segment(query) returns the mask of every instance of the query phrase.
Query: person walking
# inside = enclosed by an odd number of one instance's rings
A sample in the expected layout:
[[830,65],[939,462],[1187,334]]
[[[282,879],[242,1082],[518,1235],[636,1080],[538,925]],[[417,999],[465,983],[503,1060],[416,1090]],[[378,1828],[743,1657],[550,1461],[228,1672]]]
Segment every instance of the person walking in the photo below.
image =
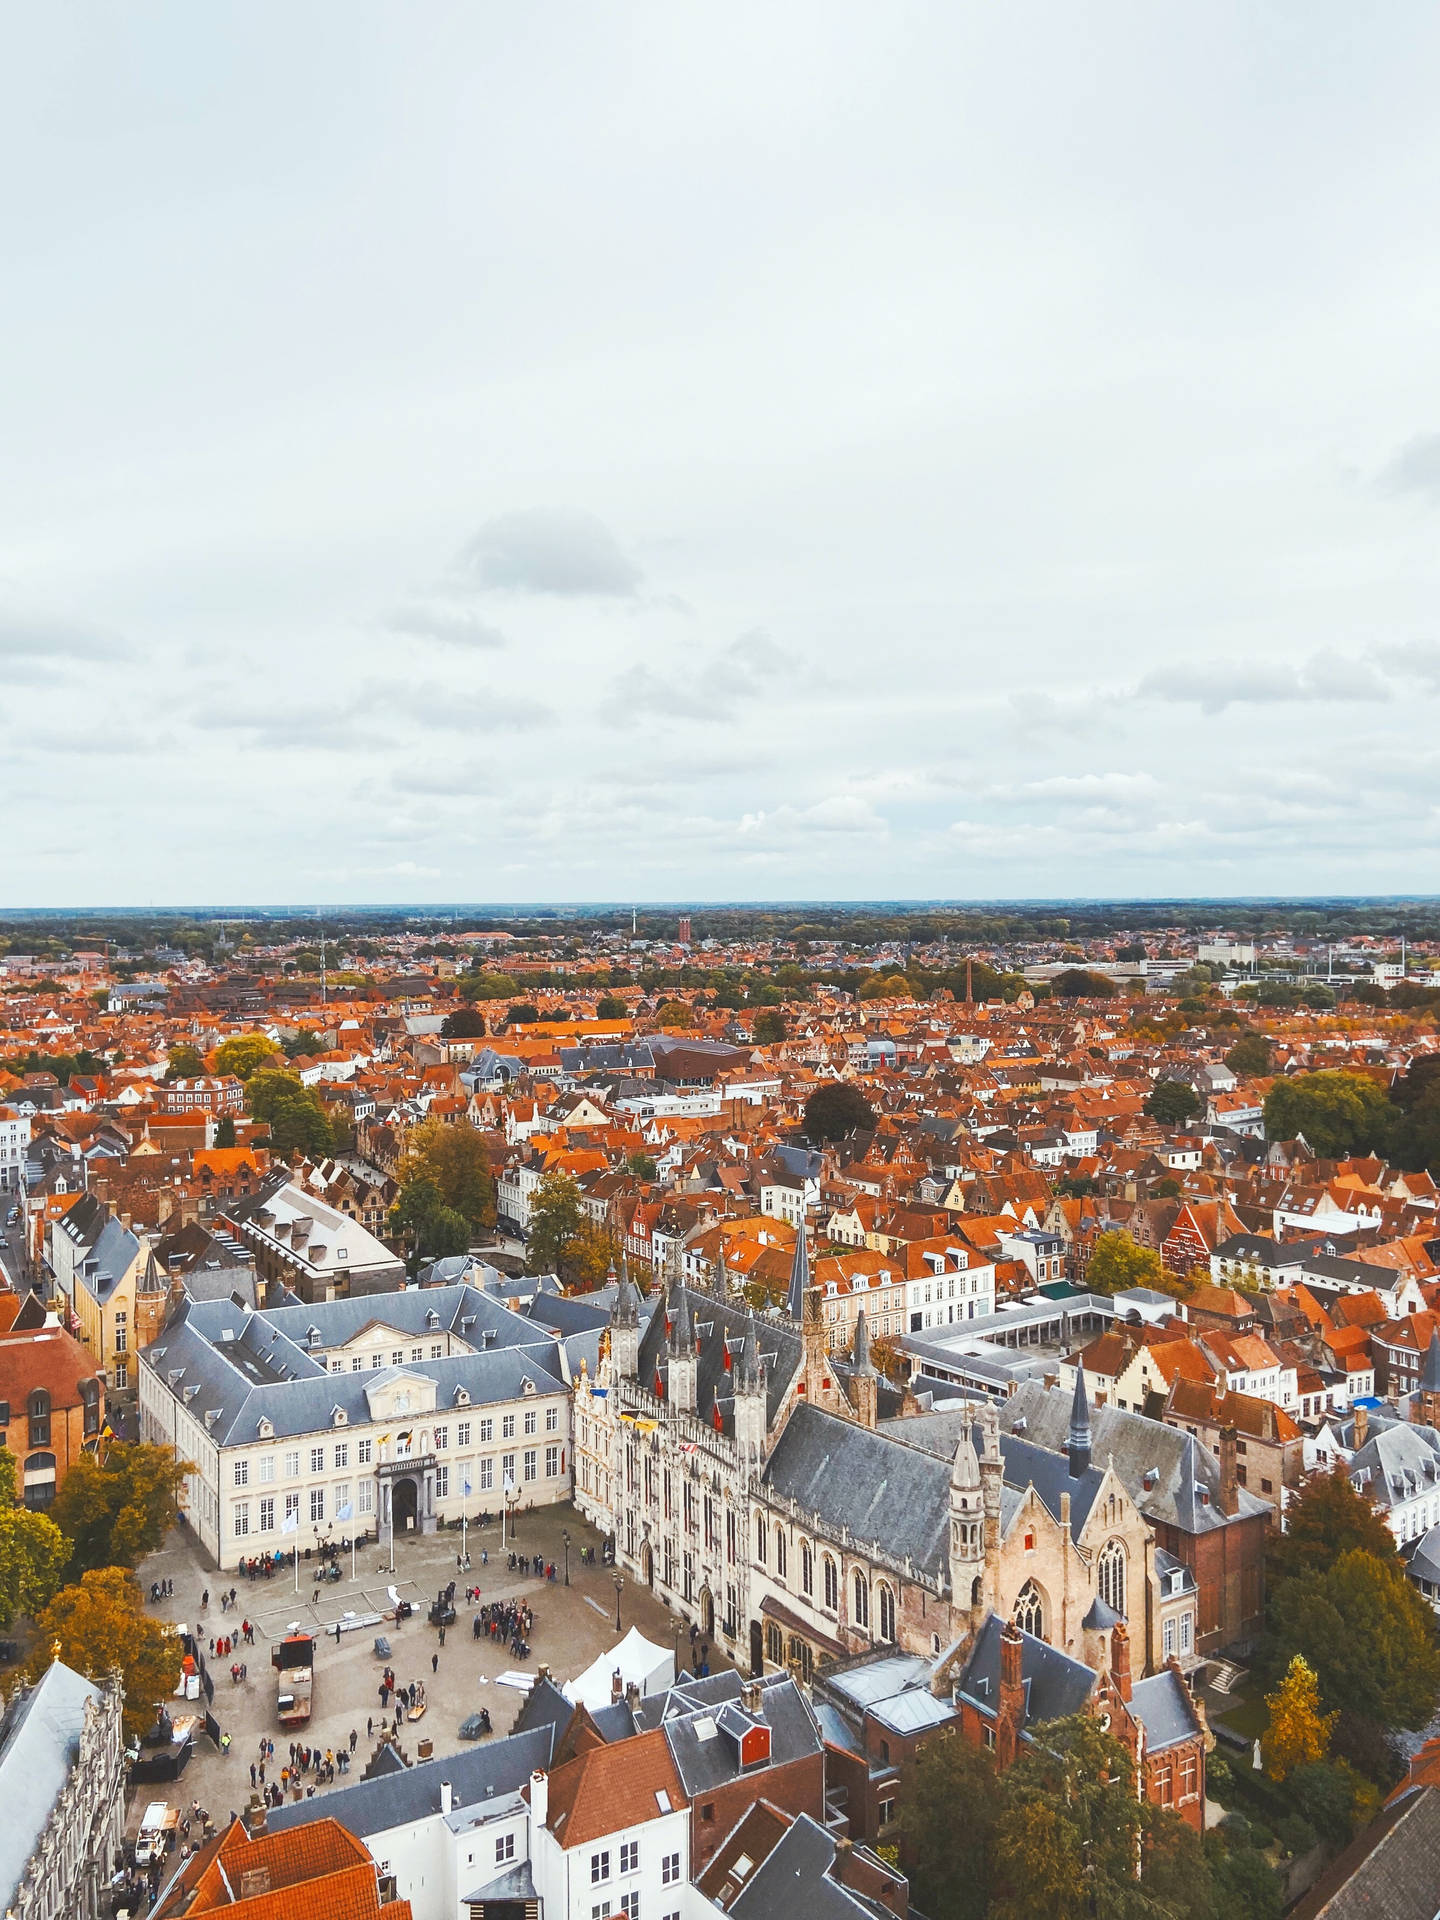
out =
[[438,1652],[432,1655],[432,1675],[438,1673]]

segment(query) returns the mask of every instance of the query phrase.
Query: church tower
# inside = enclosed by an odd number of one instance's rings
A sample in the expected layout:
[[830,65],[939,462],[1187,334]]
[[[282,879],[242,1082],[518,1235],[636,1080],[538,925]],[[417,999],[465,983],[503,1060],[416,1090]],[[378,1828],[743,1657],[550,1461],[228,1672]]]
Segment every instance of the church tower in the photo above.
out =
[[1068,1471],[1071,1478],[1081,1478],[1088,1470],[1091,1463],[1092,1445],[1090,1417],[1083,1362],[1078,1362],[1068,1438]]

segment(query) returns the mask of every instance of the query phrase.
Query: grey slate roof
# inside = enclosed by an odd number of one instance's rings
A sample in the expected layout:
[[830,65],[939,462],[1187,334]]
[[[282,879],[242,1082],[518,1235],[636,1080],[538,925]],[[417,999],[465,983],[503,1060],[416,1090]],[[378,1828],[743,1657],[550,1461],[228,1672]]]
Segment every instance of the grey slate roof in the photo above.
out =
[[[1092,1459],[1110,1464],[1143,1514],[1193,1535],[1208,1532],[1229,1524],[1219,1505],[1220,1473],[1218,1459],[1193,1436],[1133,1412],[1107,1405],[1091,1409]],[[1068,1443],[1069,1398],[1061,1389],[1049,1390],[1040,1380],[1024,1382],[1000,1410],[1001,1423],[1013,1432],[1022,1421],[1025,1438],[1035,1446],[1060,1453]],[[1269,1513],[1266,1504],[1243,1488],[1239,1488],[1237,1518],[1251,1518]],[[1154,1472],[1155,1484],[1147,1488],[1146,1476]]]
[[1404,1794],[1381,1812],[1291,1911],[1291,1920],[1431,1920],[1440,1910],[1440,1790],[1426,1786]]
[[889,1911],[829,1877],[837,1852],[836,1842],[828,1832],[806,1814],[799,1815],[732,1902],[727,1911],[740,1920],[844,1920],[871,1920]]
[[[703,1706],[664,1712],[661,1724],[686,1793],[693,1799],[740,1776],[739,1738],[752,1721],[736,1698],[717,1709]],[[816,1723],[794,1681],[788,1676],[771,1676],[762,1689],[762,1716],[771,1734],[770,1766],[777,1766],[822,1753],[822,1745]]]
[[1167,1668],[1133,1683],[1130,1705],[1133,1713],[1145,1729],[1147,1749],[1156,1752],[1194,1737],[1199,1730],[1199,1723],[1183,1682],[1175,1672]]
[[[710,1421],[717,1396],[724,1415],[733,1400],[732,1374],[724,1366],[725,1344],[732,1343],[732,1357],[738,1358],[739,1347],[752,1318],[744,1306],[721,1302],[705,1291],[685,1286],[674,1291],[685,1294],[700,1342],[697,1366],[696,1412],[701,1419]],[[761,1361],[771,1358],[765,1370],[768,1425],[773,1425],[782,1401],[803,1360],[803,1346],[797,1330],[764,1318],[754,1322]],[[651,1388],[657,1370],[665,1380],[668,1369],[667,1311],[653,1310],[639,1343],[638,1378],[643,1387]]]
[[1365,1445],[1352,1455],[1349,1472],[1353,1485],[1364,1489],[1382,1512],[1425,1493],[1440,1490],[1440,1433],[1431,1427],[1399,1423],[1370,1434]]
[[[1022,1678],[1025,1706],[1022,1730],[1080,1712],[1089,1699],[1098,1678],[1094,1670],[1055,1647],[1022,1631]],[[1001,1637],[1004,1623],[992,1612],[982,1626],[956,1685],[956,1697],[963,1697],[989,1718],[994,1716],[998,1708],[1001,1665]]]
[[0,1726],[0,1788],[6,1812],[0,1827],[0,1906],[8,1909],[29,1861],[39,1843],[77,1755],[86,1702],[100,1697],[99,1688],[57,1661],[50,1664],[34,1687],[8,1709]]
[[794,1498],[805,1511],[820,1513],[833,1527],[847,1526],[856,1542],[873,1543],[899,1561],[909,1559],[933,1580],[948,1580],[948,1542],[950,1487],[950,1462],[880,1431],[871,1431],[801,1402],[794,1409],[766,1464],[763,1479],[769,1497],[783,1501]]
[[451,1782],[455,1812],[500,1795],[518,1792],[535,1768],[548,1769],[552,1755],[552,1729],[547,1725],[378,1777],[330,1790],[321,1798],[288,1804],[267,1813],[267,1831],[279,1831],[303,1825],[319,1817],[332,1817],[363,1842],[371,1835],[442,1813],[441,1781]]

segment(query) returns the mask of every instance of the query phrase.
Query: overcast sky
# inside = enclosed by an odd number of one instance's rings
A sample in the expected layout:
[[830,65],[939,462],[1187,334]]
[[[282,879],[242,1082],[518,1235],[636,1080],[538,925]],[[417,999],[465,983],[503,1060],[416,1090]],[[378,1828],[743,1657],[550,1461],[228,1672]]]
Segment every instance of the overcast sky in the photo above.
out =
[[987,5],[365,5],[22,5],[0,0],[0,665],[4,904],[905,897],[1435,890],[1440,829],[1440,127],[1440,11],[1428,4]]

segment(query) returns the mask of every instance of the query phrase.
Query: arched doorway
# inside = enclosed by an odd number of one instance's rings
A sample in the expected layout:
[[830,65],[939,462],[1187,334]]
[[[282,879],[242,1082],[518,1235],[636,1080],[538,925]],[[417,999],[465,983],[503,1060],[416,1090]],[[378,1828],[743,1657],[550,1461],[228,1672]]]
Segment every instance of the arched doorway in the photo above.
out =
[[700,1592],[700,1627],[702,1635],[708,1640],[714,1640],[714,1599],[707,1585]]
[[641,1562],[642,1572],[646,1585],[653,1588],[654,1580],[654,1561],[653,1550],[648,1539],[642,1546]]
[[757,1620],[752,1620],[750,1627],[750,1658],[752,1675],[759,1676],[764,1673],[764,1659],[763,1640],[761,1623]]
[[395,1479],[392,1486],[392,1523],[397,1532],[413,1531],[418,1525],[418,1489],[414,1479],[409,1476]]

